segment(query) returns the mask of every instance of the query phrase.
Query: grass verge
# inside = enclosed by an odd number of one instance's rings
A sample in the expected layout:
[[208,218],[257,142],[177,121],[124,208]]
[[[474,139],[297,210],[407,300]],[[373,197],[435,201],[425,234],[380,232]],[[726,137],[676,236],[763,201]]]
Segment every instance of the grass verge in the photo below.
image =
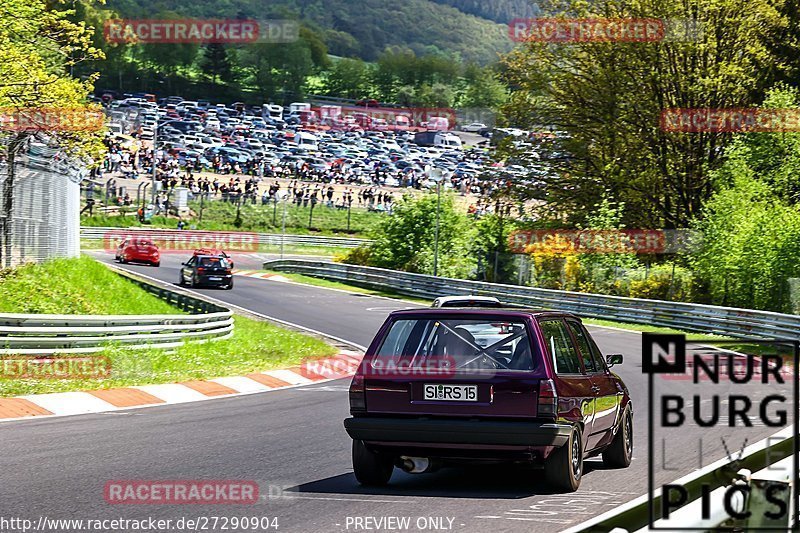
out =
[[100,263],[86,256],[77,258],[56,259],[40,264],[30,264],[14,269],[0,270],[0,312],[8,313],[61,314],[184,314],[180,310],[141,289],[134,283],[116,274]]
[[[235,316],[234,334],[228,339],[203,343],[190,343],[171,351],[159,349],[132,349],[110,344],[98,355],[108,357],[111,369],[110,375],[102,379],[20,379],[0,371],[0,396],[8,396],[98,389],[221,377],[293,366],[305,360],[333,355],[337,349],[316,338],[243,316]],[[11,313],[94,314],[182,314],[180,310],[150,294],[91,258],[85,257],[53,260],[39,265],[27,265],[17,269],[0,271],[0,312]],[[3,356],[9,363],[0,365],[2,371],[16,368],[14,356]]]
[[0,379],[0,397],[46,393],[104,389],[137,385],[165,383],[239,375],[273,369],[291,367],[305,360],[334,355],[337,349],[316,338],[290,331],[268,323],[241,316],[235,316],[234,334],[228,339],[200,344],[186,344],[171,352],[157,349],[134,350],[116,346],[110,346],[98,355],[109,357],[111,370],[110,375],[103,379]]

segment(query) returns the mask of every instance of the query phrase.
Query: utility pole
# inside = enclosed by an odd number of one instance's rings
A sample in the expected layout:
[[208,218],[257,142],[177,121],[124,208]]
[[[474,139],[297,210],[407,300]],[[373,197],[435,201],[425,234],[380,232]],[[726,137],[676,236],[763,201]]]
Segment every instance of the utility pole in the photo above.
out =
[[433,276],[438,276],[439,237],[440,223],[441,184],[444,177],[443,171],[438,168],[431,168],[426,168],[426,172],[432,180],[436,182],[437,190],[436,218],[435,227],[434,256],[434,263]]

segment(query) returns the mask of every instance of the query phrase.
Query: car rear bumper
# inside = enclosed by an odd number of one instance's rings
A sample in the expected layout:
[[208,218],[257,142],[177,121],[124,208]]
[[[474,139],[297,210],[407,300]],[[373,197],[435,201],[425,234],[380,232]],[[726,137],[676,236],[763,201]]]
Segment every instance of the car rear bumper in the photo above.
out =
[[562,446],[567,442],[572,429],[570,425],[551,422],[433,419],[414,419],[383,417],[353,417],[345,420],[344,425],[347,432],[353,439],[379,443],[384,442],[418,444],[486,445],[521,446]]
[[223,275],[219,275],[199,276],[199,283],[205,285],[228,285],[231,281],[233,276],[231,274]]

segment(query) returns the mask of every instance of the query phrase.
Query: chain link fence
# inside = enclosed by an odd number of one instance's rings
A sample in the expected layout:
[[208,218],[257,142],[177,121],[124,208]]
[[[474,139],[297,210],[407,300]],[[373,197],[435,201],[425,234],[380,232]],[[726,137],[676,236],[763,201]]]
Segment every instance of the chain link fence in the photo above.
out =
[[78,256],[80,251],[80,183],[85,176],[85,170],[67,158],[63,153],[40,142],[30,142],[17,153],[13,169],[9,169],[7,160],[0,163],[0,266],[7,268],[30,262],[40,262],[50,258]]

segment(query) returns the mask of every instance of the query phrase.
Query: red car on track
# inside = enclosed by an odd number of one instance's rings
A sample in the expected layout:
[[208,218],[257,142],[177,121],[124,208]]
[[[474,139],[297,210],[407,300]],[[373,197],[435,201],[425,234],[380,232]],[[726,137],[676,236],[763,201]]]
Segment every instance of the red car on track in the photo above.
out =
[[150,239],[142,238],[127,238],[119,245],[115,256],[115,260],[121,263],[136,262],[147,263],[157,267],[160,266],[160,253],[157,246]]

